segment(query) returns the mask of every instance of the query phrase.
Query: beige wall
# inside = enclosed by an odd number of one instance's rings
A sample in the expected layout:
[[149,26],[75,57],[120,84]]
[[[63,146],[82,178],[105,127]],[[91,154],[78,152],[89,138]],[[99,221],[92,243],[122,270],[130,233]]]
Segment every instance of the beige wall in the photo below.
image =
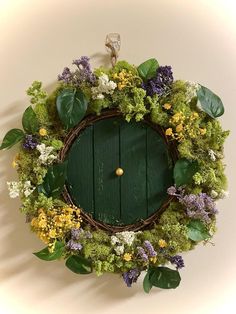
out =
[[225,104],[226,112],[221,120],[225,128],[231,129],[232,133],[226,144],[226,160],[229,179],[231,196],[227,199],[219,203],[218,232],[214,239],[215,246],[200,247],[196,250],[184,255],[186,267],[182,272],[182,284],[177,290],[169,291],[153,290],[149,295],[143,294],[141,281],[131,289],[126,288],[119,277],[106,275],[101,278],[77,276],[67,270],[61,262],[42,262],[31,254],[43,246],[34,234],[30,233],[22,215],[18,212],[19,200],[10,200],[7,194],[6,181],[16,178],[15,172],[11,169],[11,161],[14,155],[14,149],[8,152],[0,152],[0,243],[0,313],[22,313],[26,314],[51,313],[63,314],[72,313],[146,313],[201,314],[232,313],[236,288],[236,271],[235,228],[236,214],[234,201],[235,173],[236,69],[236,5],[234,1],[206,0],[197,1],[191,0],[131,0],[93,0],[0,0],[0,118],[1,124],[0,139],[10,128],[20,126],[20,117],[28,102],[24,92],[34,79],[42,80],[50,90],[58,73],[76,57],[83,55],[90,55],[94,66],[104,62],[104,37],[109,32],[120,32],[122,39],[121,57],[133,63],[138,64],[150,57],[156,57],[163,65],[172,63],[175,77],[199,82],[209,87],[221,96]]

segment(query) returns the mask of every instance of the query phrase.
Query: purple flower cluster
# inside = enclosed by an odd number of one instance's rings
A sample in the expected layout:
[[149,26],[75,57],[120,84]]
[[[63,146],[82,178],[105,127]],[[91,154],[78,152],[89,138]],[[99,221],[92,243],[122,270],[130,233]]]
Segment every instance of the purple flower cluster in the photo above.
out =
[[199,219],[208,224],[211,220],[210,216],[218,213],[217,209],[216,209],[214,200],[208,195],[205,193],[200,193],[196,195],[194,194],[185,195],[183,190],[182,188],[176,189],[176,187],[175,186],[171,186],[167,191],[168,195],[176,196],[181,204],[183,204],[186,209],[187,214],[189,218]]
[[173,82],[173,74],[171,66],[160,66],[157,70],[156,76],[154,78],[150,79],[142,84],[142,88],[146,90],[148,96],[153,96],[154,94],[163,95],[168,93]]
[[184,265],[184,261],[182,257],[183,256],[177,255],[173,256],[172,255],[169,259],[170,262],[175,265],[177,270],[182,268],[186,265]]
[[38,142],[36,137],[32,135],[26,135],[24,141],[22,145],[23,145],[23,148],[28,149],[35,149],[38,144]]
[[137,280],[140,274],[140,271],[139,270],[135,268],[136,269],[132,269],[122,274],[123,279],[127,286],[127,287],[131,287],[133,283],[135,283]]
[[72,228],[71,231],[71,238],[67,243],[67,248],[71,250],[76,250],[80,251],[83,247],[81,243],[78,241],[80,241],[85,238],[90,239],[92,238],[92,234],[88,231],[86,231],[81,228]]
[[145,240],[143,244],[144,247],[137,247],[138,252],[137,255],[139,257],[145,262],[148,262],[150,256],[152,259],[152,257],[156,257],[157,256],[157,252],[154,249],[151,243],[149,242],[151,241]]
[[76,65],[77,67],[76,71],[72,72],[71,71],[68,67],[65,67],[62,73],[63,74],[58,75],[58,80],[60,81],[64,81],[64,83],[69,84],[75,85],[76,87],[80,85],[83,82],[87,82],[93,84],[95,83],[96,78],[94,74],[92,72],[91,67],[89,61],[90,59],[86,56],[82,56],[81,58],[74,60],[72,64]]

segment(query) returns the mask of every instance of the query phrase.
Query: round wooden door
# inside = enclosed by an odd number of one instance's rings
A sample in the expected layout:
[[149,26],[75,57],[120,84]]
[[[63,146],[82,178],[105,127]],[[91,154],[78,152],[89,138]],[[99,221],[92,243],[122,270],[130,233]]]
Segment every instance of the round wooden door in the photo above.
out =
[[[140,220],[144,220],[158,210],[166,200],[168,196],[166,192],[167,188],[172,184],[172,170],[173,162],[169,155],[167,144],[162,136],[148,124],[140,122],[133,122],[127,123],[122,117],[109,117],[111,118],[102,119],[86,127],[76,138],[67,153],[68,165],[67,179],[66,184],[68,192],[74,204],[82,208],[84,212],[88,213],[97,221],[116,226],[123,226],[135,223]],[[117,168],[123,169],[123,174],[119,176],[116,172]]]

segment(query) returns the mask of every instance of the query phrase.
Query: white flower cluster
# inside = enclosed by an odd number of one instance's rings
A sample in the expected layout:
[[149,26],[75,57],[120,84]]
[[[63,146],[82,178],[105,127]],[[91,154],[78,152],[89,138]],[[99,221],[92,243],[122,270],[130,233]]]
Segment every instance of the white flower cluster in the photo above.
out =
[[31,183],[30,181],[26,181],[23,183],[15,181],[11,181],[13,182],[7,182],[9,192],[9,196],[12,198],[15,198],[19,196],[19,195],[21,191],[27,198],[35,189],[35,187],[31,185]]
[[54,149],[54,148],[50,146],[46,146],[43,142],[43,144],[37,145],[36,148],[40,153],[39,160],[40,163],[46,165],[51,164],[57,157],[53,154],[51,154]]
[[229,191],[221,190],[221,192],[219,193],[214,190],[212,190],[210,194],[211,197],[214,198],[218,197],[218,196],[223,199],[228,197],[229,195]]
[[209,155],[211,160],[213,161],[217,160],[216,159],[217,154],[211,149],[208,150],[208,155]]
[[116,235],[111,236],[111,243],[114,247],[115,245],[114,249],[118,256],[124,253],[124,246],[126,245],[131,246],[135,238],[136,233],[132,231],[124,231],[122,232],[114,234]]
[[186,89],[187,87],[186,98],[188,103],[195,97],[197,97],[197,91],[200,87],[201,86],[197,83],[196,83],[189,81],[185,81]]
[[104,97],[103,93],[104,94],[112,94],[117,86],[117,84],[113,81],[108,79],[110,78],[105,74],[102,74],[98,79],[98,85],[97,87],[93,87],[91,88],[92,92],[92,98],[95,99],[103,99]]

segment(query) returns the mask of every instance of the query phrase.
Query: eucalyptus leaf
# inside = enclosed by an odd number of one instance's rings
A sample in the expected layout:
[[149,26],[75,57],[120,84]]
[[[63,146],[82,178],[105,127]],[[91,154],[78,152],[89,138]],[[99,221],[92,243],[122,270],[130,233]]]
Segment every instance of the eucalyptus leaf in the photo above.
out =
[[67,162],[63,162],[65,163],[56,164],[52,165],[48,170],[44,178],[44,180],[42,184],[38,186],[38,192],[41,193],[45,194],[47,197],[51,197],[55,198],[60,195],[63,189],[65,182],[67,170]]
[[53,252],[49,252],[48,247],[45,248],[38,252],[32,253],[36,256],[41,259],[46,261],[50,261],[58,259],[62,256],[65,247],[63,242],[58,241],[55,243],[55,247]]
[[173,270],[169,268],[165,267],[156,267],[152,273],[150,277],[150,281],[153,286],[158,287],[164,289],[173,289],[179,286],[181,279],[179,272],[177,270]]
[[157,70],[159,66],[158,61],[156,59],[152,58],[139,65],[137,69],[139,74],[143,80],[147,80],[153,78],[156,74]]
[[59,116],[59,117],[66,129],[70,129],[76,125],[82,120],[85,115],[87,108],[88,104],[88,100],[80,89],[75,90],[69,89],[64,89],[58,96],[56,102],[57,109]]
[[73,272],[77,274],[88,274],[92,272],[92,265],[90,261],[81,256],[77,255],[71,255],[66,261],[66,266]]
[[22,125],[26,133],[27,132],[29,134],[35,134],[39,129],[39,123],[36,114],[31,106],[29,106],[25,111],[22,118]]
[[197,92],[198,101],[200,105],[200,108],[210,116],[213,118],[215,118],[219,117],[224,114],[224,107],[220,97],[215,94],[210,90],[207,88],[201,85]]
[[196,219],[197,220],[191,220],[189,224],[187,225],[188,231],[188,238],[196,242],[198,242],[204,240],[205,240],[211,237],[205,225],[200,220]]
[[177,187],[187,184],[191,183],[193,175],[197,172],[198,168],[198,164],[197,161],[191,161],[187,159],[183,158],[184,159],[179,159],[176,163],[174,169],[174,177],[175,183]]
[[154,271],[154,270],[150,268],[148,269],[143,281],[143,288],[146,293],[149,293],[153,285],[152,284],[150,280],[150,278]]
[[17,143],[22,140],[25,136],[24,132],[20,129],[11,129],[11,130],[7,132],[3,139],[2,143],[0,147],[0,150],[4,149],[8,149],[10,148]]

